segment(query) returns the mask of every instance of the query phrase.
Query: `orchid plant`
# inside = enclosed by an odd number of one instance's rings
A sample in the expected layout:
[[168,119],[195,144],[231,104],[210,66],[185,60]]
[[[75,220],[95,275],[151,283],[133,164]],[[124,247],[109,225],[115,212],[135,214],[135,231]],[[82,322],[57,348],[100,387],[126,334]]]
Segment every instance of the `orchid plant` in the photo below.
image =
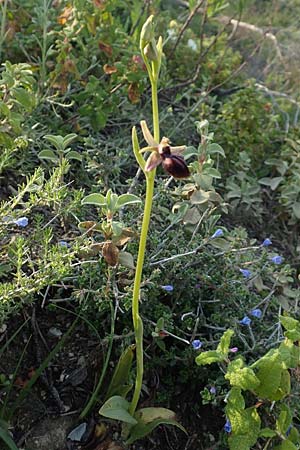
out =
[[[153,136],[145,121],[141,121],[141,128],[147,146],[140,148],[135,126],[132,131],[132,139],[133,149],[136,159],[146,178],[146,194],[142,226],[141,230],[138,255],[136,266],[132,302],[132,314],[135,337],[136,363],[136,374],[134,392],[130,403],[124,398],[130,389],[124,382],[129,373],[132,361],[132,353],[127,350],[121,357],[108,391],[121,395],[114,395],[106,400],[99,413],[107,417],[123,421],[126,425],[124,434],[127,438],[127,445],[143,437],[149,433],[157,426],[162,423],[175,425],[184,431],[186,430],[176,421],[174,412],[164,408],[144,408],[136,410],[140,397],[143,379],[144,366],[143,361],[143,323],[139,311],[140,290],[147,238],[151,214],[156,169],[160,164],[166,172],[175,178],[185,178],[190,175],[189,170],[181,153],[187,148],[183,146],[172,147],[167,137],[160,138],[158,102],[158,95],[157,90],[162,57],[162,36],[155,42],[153,16],[150,16],[142,28],[140,40],[140,50],[147,69],[151,85],[153,121]],[[118,388],[116,384],[117,379],[122,380],[122,386]],[[145,159],[143,155],[151,152],[149,156]]]

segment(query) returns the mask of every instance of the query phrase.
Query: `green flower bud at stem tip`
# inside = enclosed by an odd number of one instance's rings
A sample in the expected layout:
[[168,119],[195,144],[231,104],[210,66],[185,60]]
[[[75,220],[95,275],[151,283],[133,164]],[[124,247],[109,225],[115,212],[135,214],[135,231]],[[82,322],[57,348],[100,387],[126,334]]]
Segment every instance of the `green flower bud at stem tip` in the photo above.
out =
[[158,54],[155,43],[153,45],[153,42],[150,42],[150,43],[146,45],[143,51],[144,52],[144,56],[148,58],[151,61],[157,61],[158,58]]
[[154,39],[154,28],[153,21],[154,17],[152,14],[147,20],[143,26],[141,31],[140,40],[140,44],[142,49],[152,40]]

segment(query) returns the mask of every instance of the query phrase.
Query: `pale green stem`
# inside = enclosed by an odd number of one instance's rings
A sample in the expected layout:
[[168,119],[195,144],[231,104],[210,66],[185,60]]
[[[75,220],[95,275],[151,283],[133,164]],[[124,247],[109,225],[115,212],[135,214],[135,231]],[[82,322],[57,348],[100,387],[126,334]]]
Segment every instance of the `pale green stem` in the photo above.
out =
[[[154,188],[154,182],[156,170],[154,169],[146,174],[146,194],[143,219],[141,231],[139,247],[134,284],[132,306],[132,313],[136,345],[136,376],[134,394],[130,405],[129,414],[134,415],[140,396],[143,378],[143,323],[139,313],[139,307],[140,287],[142,275],[145,253],[147,237],[150,221]],[[152,95],[153,125],[154,133],[154,139],[159,143],[159,116],[158,109],[157,86],[157,79],[151,79]]]
[[130,407],[129,412],[133,415],[135,411],[140,395],[143,377],[143,325],[139,313],[139,306],[140,288],[145,252],[148,231],[149,227],[151,212],[154,187],[154,182],[155,174],[152,170],[146,178],[146,196],[144,210],[144,214],[140,238],[139,249],[136,268],[133,293],[132,310],[133,323],[135,332],[136,348],[136,363],[137,361],[136,375],[135,388],[132,401]]
[[160,140],[159,118],[158,105],[157,85],[157,80],[150,84],[152,88],[152,102],[153,120],[154,140],[157,142],[161,141]]

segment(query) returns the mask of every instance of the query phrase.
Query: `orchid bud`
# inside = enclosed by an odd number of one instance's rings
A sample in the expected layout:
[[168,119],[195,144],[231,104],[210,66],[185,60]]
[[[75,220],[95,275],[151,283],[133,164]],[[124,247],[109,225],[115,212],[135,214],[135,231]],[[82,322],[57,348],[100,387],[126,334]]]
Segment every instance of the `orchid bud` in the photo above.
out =
[[152,15],[151,15],[144,24],[141,31],[140,38],[140,45],[143,50],[147,44],[151,41],[154,40],[154,29],[153,20],[154,16]]
[[156,46],[154,39],[146,45],[143,51],[145,57],[146,57],[151,61],[156,61],[158,58],[158,54]]

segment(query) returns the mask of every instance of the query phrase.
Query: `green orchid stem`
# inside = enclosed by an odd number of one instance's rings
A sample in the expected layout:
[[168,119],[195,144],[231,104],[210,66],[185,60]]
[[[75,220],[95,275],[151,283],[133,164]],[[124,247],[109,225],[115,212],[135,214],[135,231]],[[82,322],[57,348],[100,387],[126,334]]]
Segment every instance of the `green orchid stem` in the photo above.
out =
[[[144,261],[147,238],[150,222],[154,188],[154,184],[156,169],[152,170],[152,171],[145,173],[146,179],[146,194],[143,219],[141,231],[139,247],[134,284],[132,306],[132,313],[136,345],[136,377],[134,393],[129,409],[129,414],[134,415],[140,396],[142,386],[144,369],[143,364],[143,323],[139,313],[139,308],[140,288]],[[159,127],[158,97],[157,95],[157,77],[152,77],[155,79],[151,79],[152,95],[153,124],[154,138],[158,143],[160,134]]]
[[157,85],[157,81],[153,81],[151,84],[152,92],[152,102],[153,120],[154,140],[157,142],[161,141],[160,140],[159,118],[158,103]]

